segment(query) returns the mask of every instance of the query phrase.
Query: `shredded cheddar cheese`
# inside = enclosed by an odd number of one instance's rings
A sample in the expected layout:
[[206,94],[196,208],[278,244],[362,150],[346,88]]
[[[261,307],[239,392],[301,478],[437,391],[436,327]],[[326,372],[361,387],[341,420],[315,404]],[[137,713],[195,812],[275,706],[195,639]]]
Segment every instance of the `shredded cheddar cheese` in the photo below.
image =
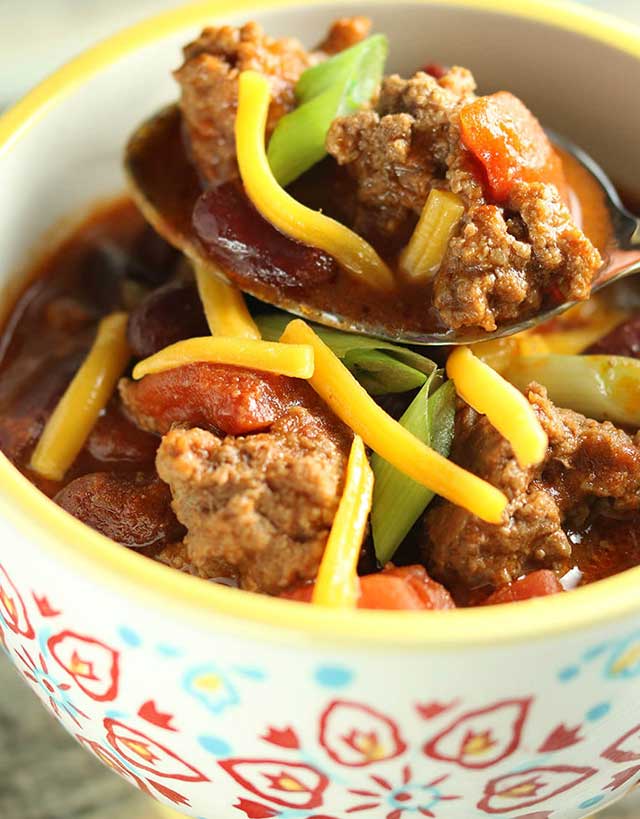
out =
[[353,441],[348,462],[344,489],[325,549],[312,596],[312,603],[335,608],[352,608],[356,606],[359,592],[356,568],[371,506],[374,479],[362,439],[357,434]]
[[315,210],[308,208],[288,194],[277,182],[270,168],[265,149],[265,130],[270,100],[269,84],[265,77],[253,70],[240,73],[238,107],[235,130],[238,166],[247,195],[257,209],[265,218],[286,235],[305,244],[321,249],[335,258],[351,274],[380,289],[391,290],[394,286],[393,274],[371,245],[347,227]]
[[133,378],[138,380],[147,375],[162,372],[198,362],[208,362],[243,367],[305,379],[309,379],[314,373],[314,355],[312,347],[306,344],[290,345],[246,338],[212,337],[196,337],[173,344],[137,364],[133,371]]
[[401,254],[399,260],[401,269],[409,280],[416,282],[425,282],[432,278],[438,270],[446,253],[450,240],[464,213],[464,206],[461,199],[453,193],[432,188],[429,194],[411,238]]
[[493,523],[499,523],[507,504],[506,496],[490,484],[451,462],[423,443],[381,409],[349,371],[303,320],[292,320],[284,331],[280,341],[288,343],[307,344],[314,349],[315,369],[310,384],[341,420],[363,439],[365,443],[404,474],[454,503],[460,505],[484,520]]
[[215,336],[224,336],[234,338],[246,338],[259,340],[261,335],[246,306],[243,295],[237,288],[223,280],[222,274],[216,276],[215,271],[207,269],[200,265],[195,265],[195,273],[198,290],[203,306],[210,331]]
[[114,313],[102,320],[90,352],[68,387],[48,421],[32,456],[30,465],[34,472],[53,480],[61,480],[81,450],[101,412],[111,397],[118,381],[130,359],[130,351],[126,339],[127,313]]
[[467,347],[457,347],[449,357],[447,363],[447,374],[454,382],[458,394],[476,411],[487,416],[489,421],[511,444],[517,460],[522,467],[534,465],[541,462],[546,454],[548,439],[531,405],[521,392],[480,359]]

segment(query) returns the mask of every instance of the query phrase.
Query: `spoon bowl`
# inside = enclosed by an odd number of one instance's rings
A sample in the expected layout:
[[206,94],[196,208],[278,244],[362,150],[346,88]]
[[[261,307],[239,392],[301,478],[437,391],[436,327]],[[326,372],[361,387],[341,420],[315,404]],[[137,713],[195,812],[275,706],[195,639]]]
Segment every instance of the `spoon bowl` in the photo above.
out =
[[[502,325],[491,333],[478,328],[448,329],[442,325],[429,332],[393,328],[378,320],[362,315],[355,318],[299,298],[295,292],[290,294],[277,287],[247,276],[234,265],[224,264],[213,257],[199,237],[192,221],[194,207],[202,191],[200,180],[184,149],[179,108],[173,104],[148,119],[131,136],[125,152],[125,167],[132,196],[147,220],[161,236],[178,248],[199,267],[239,287],[242,291],[303,318],[353,333],[359,333],[395,342],[416,345],[454,345],[469,344],[510,335],[532,328],[564,312],[577,302],[546,303],[540,312],[512,323]],[[624,207],[612,182],[596,162],[578,146],[560,135],[548,132],[552,141],[588,172],[600,190],[610,225],[609,245],[602,250],[605,261],[592,284],[592,294],[613,282],[640,270],[640,222]]]

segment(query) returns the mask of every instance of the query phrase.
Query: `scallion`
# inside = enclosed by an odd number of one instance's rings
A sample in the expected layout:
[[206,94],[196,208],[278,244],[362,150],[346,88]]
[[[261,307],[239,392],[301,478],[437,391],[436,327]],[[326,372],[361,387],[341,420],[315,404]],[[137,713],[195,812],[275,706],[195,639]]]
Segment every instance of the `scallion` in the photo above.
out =
[[296,86],[296,94],[299,104],[295,110],[280,119],[271,137],[268,148],[268,158],[273,174],[281,186],[287,185],[323,158],[326,154],[325,143],[328,130],[334,118],[355,112],[372,99],[380,84],[388,49],[388,40],[383,34],[377,34],[370,37],[321,63],[306,70],[301,76]]
[[[312,324],[313,329],[350,370],[370,394],[377,395],[405,392],[421,387],[436,368],[435,362],[407,348],[387,342],[361,335],[349,333]],[[274,312],[256,316],[255,320],[265,340],[277,341],[291,319],[291,315],[281,312]]]
[[615,423],[636,427],[640,426],[640,360],[622,356],[592,355],[544,355],[521,357],[514,359],[503,375],[522,391],[534,380],[546,387],[550,398],[557,406],[565,407],[597,420],[609,420]]
[[[432,491],[417,483],[375,453],[372,457],[372,466],[375,477],[371,522],[375,550],[378,561],[383,565],[389,561],[416,521],[435,496]],[[455,390],[451,380],[443,384],[440,372],[434,372],[414,399],[400,420],[400,424],[423,442],[444,456],[448,456],[453,438],[455,410]]]

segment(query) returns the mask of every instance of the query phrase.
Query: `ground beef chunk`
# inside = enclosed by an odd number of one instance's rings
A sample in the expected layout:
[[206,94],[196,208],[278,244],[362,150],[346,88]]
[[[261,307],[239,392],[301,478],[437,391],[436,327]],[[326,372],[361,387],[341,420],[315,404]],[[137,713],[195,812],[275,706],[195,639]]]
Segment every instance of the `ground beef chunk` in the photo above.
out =
[[449,327],[478,326],[492,332],[501,324],[540,309],[544,294],[553,291],[563,302],[589,298],[592,277],[602,263],[599,253],[572,220],[571,215],[554,185],[539,183],[520,183],[515,185],[508,206],[518,215],[506,220],[503,209],[487,204],[474,204],[469,207],[460,233],[452,240],[434,283],[434,304]]
[[171,509],[171,497],[168,487],[153,474],[139,473],[131,475],[98,472],[76,478],[53,497],[56,503],[75,517],[107,537],[129,548],[149,550],[162,547],[181,538],[184,530]]
[[461,142],[459,120],[460,110],[475,98],[473,77],[466,69],[455,67],[436,77],[420,71],[409,80],[393,75],[383,81],[377,106],[334,120],[327,136],[327,150],[340,164],[346,166],[356,185],[357,206],[352,221],[355,229],[375,243],[381,237],[395,248],[394,238],[409,235],[432,188],[447,189],[460,196],[467,209],[434,281],[433,302],[445,324],[451,328],[478,327],[492,332],[497,326],[538,310],[548,293],[564,301],[588,298],[592,279],[602,262],[598,252],[573,221],[555,186],[541,183],[521,183],[514,186],[509,201],[501,208],[489,201],[485,195],[483,171]]
[[516,579],[524,573],[544,568],[564,573],[571,565],[572,545],[564,530],[583,528],[594,514],[623,514],[640,506],[640,448],[628,435],[608,422],[599,423],[569,410],[556,408],[548,399],[543,388],[533,384],[527,391],[528,397],[549,437],[549,449],[542,465],[524,470],[517,464],[510,446],[486,420],[464,404],[458,412],[452,457],[458,463],[503,490],[509,500],[506,523],[498,526],[485,523],[465,510],[447,502],[440,502],[425,516],[427,539],[425,550],[426,563],[434,577],[455,587],[470,589],[486,586],[500,586]]
[[325,39],[318,45],[317,50],[328,55],[334,55],[356,44],[361,41],[369,35],[371,28],[371,20],[363,16],[355,16],[357,17],[340,18],[332,23]]
[[[308,53],[297,40],[290,38],[275,39],[266,35],[257,23],[251,21],[240,28],[229,26],[204,29],[199,38],[185,47],[183,64],[174,74],[182,90],[180,105],[193,158],[203,178],[214,186],[238,177],[236,159],[234,130],[237,101],[238,75],[245,70],[255,70],[266,76],[270,83],[272,97],[267,126],[267,134],[272,132],[278,120],[295,106],[294,87],[302,72],[311,65],[326,57],[324,50]],[[358,17],[336,21],[321,46],[332,54],[357,42],[368,33],[370,25],[366,18]]]
[[337,118],[332,124],[327,137],[327,151],[342,165],[347,165],[357,185],[358,208],[354,222],[355,229],[365,233],[375,231],[389,238],[407,221],[415,222],[435,180],[445,177],[447,159],[450,152],[450,128],[457,111],[472,96],[474,85],[472,77],[465,69],[455,68],[438,80],[421,71],[408,81],[394,74],[383,81],[376,109],[362,110],[352,115]]
[[540,306],[541,294],[533,285],[532,277],[528,273],[532,250],[530,245],[515,238],[510,232],[500,209],[495,205],[474,205],[469,211],[467,221],[459,235],[452,239],[444,262],[434,282],[434,303],[445,323],[452,328],[471,324],[489,330],[495,330],[497,322],[516,318],[524,305],[534,309]]
[[207,575],[198,571],[189,558],[187,546],[183,541],[168,544],[154,556],[155,560],[181,572],[205,579],[209,579]]
[[532,259],[536,267],[545,277],[542,283],[545,288],[552,284],[559,289],[565,300],[583,300],[589,297],[592,277],[601,264],[602,260],[599,253],[573,221],[569,211],[555,186],[541,183],[520,183],[514,186],[509,203],[510,208],[518,212],[527,230],[528,239],[532,249]]
[[291,405],[311,406],[318,403],[309,385],[297,379],[248,369],[203,362],[198,362],[164,372],[145,376],[142,380],[135,382],[127,378],[121,380],[119,390],[125,408],[141,429],[163,435],[174,425],[197,426],[225,434],[238,435],[265,430]]
[[294,584],[315,577],[342,491],[349,440],[344,430],[299,407],[290,409],[274,424],[269,432],[246,437],[221,439],[201,429],[174,429],[164,437],[157,458],[158,475],[171,486],[175,513],[188,530],[185,540],[189,560],[196,570],[209,576],[236,576],[244,589],[275,594]]
[[185,63],[174,74],[182,89],[181,108],[192,154],[199,171],[207,181],[215,185],[234,178],[238,175],[235,151],[234,127],[237,104],[237,82],[239,74],[245,70],[257,70],[268,78],[271,86],[272,98],[267,128],[270,133],[281,116],[291,110],[295,104],[294,87],[300,75],[310,64],[310,57],[298,41],[288,38],[276,40],[266,35],[257,23],[251,22],[240,28],[229,26],[205,29],[197,40],[184,48]]

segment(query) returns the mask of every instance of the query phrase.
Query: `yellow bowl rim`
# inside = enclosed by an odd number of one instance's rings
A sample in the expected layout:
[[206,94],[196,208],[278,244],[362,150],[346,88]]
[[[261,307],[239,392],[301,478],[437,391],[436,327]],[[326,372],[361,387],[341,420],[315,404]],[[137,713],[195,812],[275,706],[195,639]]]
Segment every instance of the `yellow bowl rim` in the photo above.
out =
[[[412,648],[455,649],[543,639],[582,628],[588,628],[640,615],[640,567],[572,592],[548,599],[501,606],[431,613],[363,611],[343,612],[237,591],[191,577],[127,550],[85,526],[47,499],[0,454],[0,511],[3,517],[47,554],[78,571],[86,572],[121,595],[126,591],[141,605],[157,607],[205,632],[219,631],[222,618],[225,628],[248,638],[263,638],[284,643],[306,641],[334,645],[366,646],[368,651]],[[37,121],[87,79],[128,54],[190,25],[196,26],[225,15],[258,12],[302,4],[288,0],[221,0],[193,3],[157,15],[121,31],[84,52],[43,81],[0,118],[0,160]],[[569,0],[522,0],[516,5],[510,0],[410,0],[415,5],[447,5],[506,14],[574,32],[640,58],[640,28]],[[334,0],[317,0],[312,5],[337,5]],[[383,4],[385,0],[372,0],[369,4]]]

